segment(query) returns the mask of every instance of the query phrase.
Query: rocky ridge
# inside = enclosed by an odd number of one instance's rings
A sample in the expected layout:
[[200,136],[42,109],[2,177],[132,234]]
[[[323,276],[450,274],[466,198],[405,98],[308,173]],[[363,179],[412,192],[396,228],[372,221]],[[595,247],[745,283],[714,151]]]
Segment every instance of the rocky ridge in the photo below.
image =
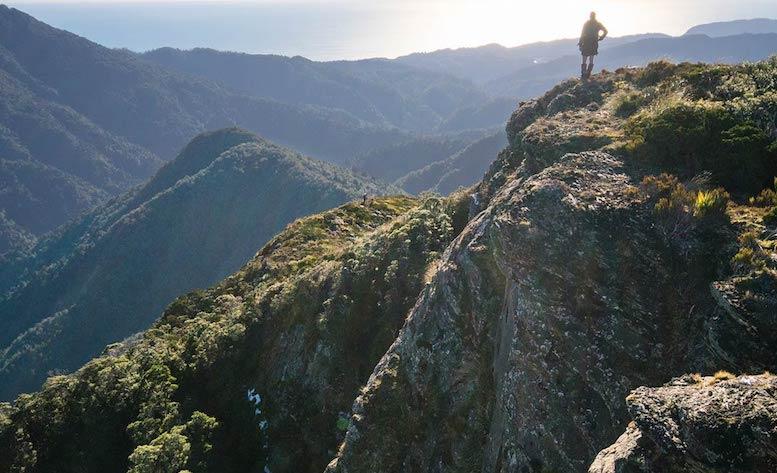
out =
[[[758,373],[774,369],[777,189],[772,189],[777,149],[776,61],[736,66],[654,64],[646,68],[603,73],[589,82],[568,81],[516,110],[507,126],[508,143],[477,187],[447,199],[382,198],[365,207],[355,203],[297,222],[268,244],[245,268],[212,289],[180,298],[141,339],[113,347],[73,375],[50,379],[43,391],[0,407],[0,470],[51,471],[204,471],[451,472],[518,472],[599,471],[624,462],[660,471],[659,456],[675,459],[672,471],[705,472],[727,467],[773,471],[773,383],[771,375],[709,378],[688,373]],[[722,463],[730,446],[740,457]],[[725,440],[733,424],[736,442]]]
[[[698,127],[694,113],[723,115],[721,128],[753,123],[754,134],[774,140],[774,81],[758,88],[762,71],[774,65],[712,67],[658,64],[643,70],[626,70],[600,76],[589,83],[565,82],[538,100],[524,103],[507,124],[511,146],[501,154],[475,195],[475,217],[447,250],[429,289],[420,297],[395,343],[382,359],[355,404],[347,437],[327,472],[380,471],[584,471],[600,449],[613,442],[626,426],[629,415],[623,400],[638,385],[654,386],[683,373],[716,371],[759,372],[774,366],[774,259],[767,227],[751,238],[769,262],[733,269],[729,261],[746,226],[729,218],[741,206],[725,200],[723,190],[687,190],[694,185],[696,156],[683,156],[684,161],[668,159],[675,146],[687,147],[698,139],[720,139],[721,130]],[[728,177],[709,160],[700,166],[713,170],[710,183],[725,182]],[[757,91],[745,101],[731,98],[743,84]],[[655,171],[676,173],[689,184],[680,184],[668,176],[649,177]],[[773,148],[758,151],[773,167]],[[668,121],[665,134],[650,127],[663,120]],[[659,140],[677,137],[677,143],[668,147]],[[737,119],[726,118],[729,108],[736,110]],[[739,181],[727,187],[742,193]],[[712,195],[721,196],[718,204],[709,204]],[[727,157],[739,160],[739,148]]]

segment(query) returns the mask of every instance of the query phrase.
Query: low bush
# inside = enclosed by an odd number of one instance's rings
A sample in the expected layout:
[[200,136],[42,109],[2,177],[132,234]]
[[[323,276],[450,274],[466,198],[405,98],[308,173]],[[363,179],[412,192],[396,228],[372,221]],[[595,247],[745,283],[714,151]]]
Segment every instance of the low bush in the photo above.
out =
[[772,226],[777,225],[777,206],[774,206],[764,215],[763,220],[764,224],[770,226]]
[[714,181],[734,193],[753,193],[770,184],[777,172],[777,147],[763,129],[752,122],[742,119],[719,104],[711,103],[696,103],[678,100],[658,109],[644,111],[630,118],[624,127],[628,144],[627,150],[646,165],[659,168],[677,175],[682,179],[688,179],[705,171],[711,172]]
[[777,177],[774,180],[774,187],[772,188],[763,189],[758,195],[749,199],[749,204],[753,206],[764,207],[768,207],[777,206]]
[[700,191],[696,194],[696,198],[694,202],[693,211],[694,217],[701,218],[724,218],[727,205],[730,199],[730,195],[723,189],[718,188],[708,191]]
[[729,222],[726,212],[730,197],[724,189],[720,188],[709,190],[693,190],[686,187],[676,176],[667,173],[656,176],[648,176],[643,179],[641,186],[641,191],[654,205],[654,211],[657,218],[657,228],[673,245],[685,252],[689,251],[693,243],[693,236],[710,230],[715,231]]
[[614,99],[613,97],[614,111],[616,115],[624,118],[628,118],[635,114],[638,110],[644,106],[647,101],[645,95],[639,92],[634,91],[624,92],[619,93]]
[[754,270],[761,270],[766,267],[768,256],[761,245],[758,232],[753,230],[743,233],[738,237],[739,249],[731,261],[733,269],[737,272],[744,274],[749,273]]

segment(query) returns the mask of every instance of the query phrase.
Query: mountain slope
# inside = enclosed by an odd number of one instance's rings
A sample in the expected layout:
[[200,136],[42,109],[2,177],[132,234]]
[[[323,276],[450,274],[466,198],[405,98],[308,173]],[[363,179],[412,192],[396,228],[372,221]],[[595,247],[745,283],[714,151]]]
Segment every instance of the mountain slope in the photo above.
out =
[[2,91],[0,103],[0,180],[3,190],[0,194],[0,208],[5,211],[6,217],[29,233],[39,235],[90,209],[108,196],[123,191],[149,177],[162,161],[148,151],[102,129],[72,109],[44,98],[50,92],[25,75],[10,53],[0,45],[0,91]]
[[461,187],[467,187],[476,183],[483,175],[497,154],[507,143],[505,132],[499,132],[475,142],[447,158],[430,164],[406,175],[395,181],[396,185],[411,193],[419,193],[425,191],[431,191],[446,195]]
[[147,179],[194,135],[209,129],[238,126],[257,132],[274,141],[325,160],[344,163],[355,155],[409,137],[408,133],[371,125],[344,111],[306,105],[296,105],[248,96],[211,82],[165,69],[128,51],[109,49],[67,32],[53,28],[15,9],[2,5],[0,9],[0,168],[0,210],[13,225],[38,237]]
[[[325,159],[342,161],[374,140],[384,143],[398,135],[372,127],[368,127],[350,115],[340,112],[311,107],[298,107],[273,101],[253,98],[227,90],[217,84],[168,71],[127,51],[109,49],[67,32],[50,27],[15,9],[1,7],[0,12],[0,42],[26,74],[53,94],[57,102],[75,109],[101,127],[144,147],[163,157],[173,156],[191,137],[202,131],[236,125],[261,134],[269,139]],[[314,141],[310,136],[313,129],[319,135]]]
[[466,147],[471,137],[434,137],[428,136],[396,143],[355,157],[351,163],[351,167],[360,173],[388,182],[392,182],[413,171],[426,165],[446,158]]
[[254,251],[289,222],[304,215],[324,210],[366,193],[380,192],[380,188],[343,170],[292,153],[239,130],[226,130],[197,137],[175,160],[167,165],[145,186],[95,210],[32,250],[33,256],[11,263],[2,271],[3,288],[10,292],[0,303],[0,346],[0,395],[5,398],[36,387],[49,371],[73,370],[98,352],[103,346],[145,328],[162,308],[180,293],[212,284],[240,266]]
[[[508,143],[477,187],[445,199],[382,198],[368,205],[352,204],[296,222],[265,246],[247,266],[212,289],[191,294],[173,303],[153,328],[127,343],[116,345],[72,375],[51,378],[42,391],[0,406],[0,471],[193,471],[323,471],[337,472],[450,471],[585,471],[600,451],[615,442],[630,422],[629,405],[656,405],[627,395],[642,385],[659,386],[687,373],[758,372],[775,367],[777,296],[777,189],[777,146],[774,135],[777,61],[749,65],[725,66],[653,64],[646,68],[598,75],[588,82],[565,81],[540,98],[522,104],[507,124]],[[728,392],[706,391],[741,413],[739,393],[749,389],[753,400],[769,396],[732,383]],[[774,416],[758,416],[761,447],[750,444],[768,459]],[[727,455],[726,425],[717,422],[706,440],[716,455]],[[662,417],[634,416],[638,425],[665,429]],[[736,415],[724,419],[745,432],[754,418]],[[681,472],[699,471],[683,466],[682,449],[670,451]],[[695,398],[681,396],[689,401],[670,413],[691,412]],[[675,445],[695,436],[682,432]],[[708,426],[683,416],[690,426]]]
[[297,105],[315,105],[333,109],[341,109],[366,122],[379,126],[393,126],[416,132],[427,132],[435,130],[437,125],[457,109],[484,101],[487,96],[467,81],[442,74],[428,71],[381,59],[355,61],[315,62],[304,58],[246,54],[202,49],[183,51],[170,48],[164,48],[144,53],[142,57],[169,69],[208,79],[249,95]]
[[[146,471],[209,470],[230,471],[321,471],[342,437],[342,417],[375,363],[394,338],[423,283],[426,270],[453,235],[459,209],[439,200],[418,201],[402,197],[376,199],[367,206],[352,204],[295,222],[269,243],[243,269],[213,289],[184,296],[171,305],[156,325],[135,341],[108,349],[108,353],[73,375],[50,379],[42,397],[33,396],[45,405],[48,428],[38,431],[42,417],[33,418],[24,400],[9,410],[0,405],[0,470],[6,471],[14,465],[33,471]],[[56,399],[74,399],[82,388],[92,392],[75,405],[68,401],[55,407]],[[8,422],[23,422],[19,437],[8,429]],[[155,447],[175,450],[171,458]],[[110,399],[103,397],[107,388],[117,396]],[[189,452],[180,457],[176,444]],[[179,398],[178,389],[188,392]]]

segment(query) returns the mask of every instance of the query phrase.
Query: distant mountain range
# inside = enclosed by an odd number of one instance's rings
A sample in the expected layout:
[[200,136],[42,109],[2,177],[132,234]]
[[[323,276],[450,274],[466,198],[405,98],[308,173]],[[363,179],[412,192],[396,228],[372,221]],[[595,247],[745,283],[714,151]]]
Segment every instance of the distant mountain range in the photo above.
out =
[[235,91],[254,96],[302,106],[313,105],[346,112],[372,125],[394,127],[416,132],[435,132],[440,124],[459,109],[484,103],[488,95],[469,81],[446,73],[417,68],[384,59],[374,59],[358,61],[316,62],[300,57],[290,57],[223,52],[207,49],[185,51],[167,48],[146,52],[141,57],[171,70],[207,79],[224,85]]
[[[532,43],[510,48],[495,44],[472,48],[447,49],[426,53],[417,53],[398,58],[394,61],[420,68],[447,73],[457,77],[466,78],[481,85],[531,66],[548,62],[562,56],[577,53],[577,37],[552,41]],[[610,48],[644,39],[668,37],[666,35],[656,33],[610,38],[602,44],[600,50],[605,51]]]
[[[673,62],[739,63],[745,61],[755,61],[767,58],[777,52],[777,34],[741,34],[741,35],[713,38],[701,35],[643,39],[604,50],[596,59],[597,70],[602,69],[615,70],[622,67],[632,67],[643,66],[650,62],[664,59]],[[542,64],[537,64],[487,83],[486,89],[496,96],[506,95],[525,98],[535,96],[561,80],[571,77],[579,67],[580,57],[574,53]]]
[[25,390],[36,389],[50,372],[70,371],[98,353],[106,344],[122,339],[148,326],[159,312],[179,294],[210,285],[240,267],[262,245],[296,218],[329,209],[367,193],[374,196],[390,190],[333,165],[316,161],[270,143],[242,130],[230,129],[198,136],[172,161],[165,166],[145,185],[114,199],[64,227],[36,246],[28,257],[4,263],[0,269],[0,335],[0,398],[7,398]]
[[685,35],[704,35],[712,37],[730,36],[744,34],[760,34],[777,33],[777,19],[757,18],[759,19],[753,19],[718,22],[700,25],[690,28]]

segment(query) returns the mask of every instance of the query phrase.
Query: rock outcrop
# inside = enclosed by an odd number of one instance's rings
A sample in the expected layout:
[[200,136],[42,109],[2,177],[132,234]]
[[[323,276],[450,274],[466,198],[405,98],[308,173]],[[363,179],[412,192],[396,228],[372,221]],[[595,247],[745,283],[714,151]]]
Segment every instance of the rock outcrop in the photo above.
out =
[[[648,145],[636,124],[665,107],[697,107],[690,94],[692,66],[655,65],[651,70],[603,75],[587,85],[572,81],[562,84],[542,98],[523,104],[507,125],[511,147],[499,156],[474,198],[474,218],[446,252],[437,275],[416,304],[395,343],[380,362],[354,406],[349,433],[327,472],[456,471],[512,472],[585,471],[599,450],[615,441],[630,419],[623,398],[640,385],[658,385],[684,373],[722,369],[757,372],[774,366],[772,326],[776,314],[768,309],[774,272],[743,275],[750,290],[747,314],[721,301],[719,277],[732,273],[728,262],[740,227],[709,213],[698,198],[708,196],[675,183],[673,196],[657,199],[648,188],[664,185],[642,177],[661,169],[657,163],[690,180],[682,161],[663,165],[665,156],[650,148],[663,138],[652,129]],[[688,123],[677,121],[669,133],[679,137],[676,146],[685,146]],[[647,90],[660,90],[671,98],[657,99],[641,95]],[[664,100],[646,109],[644,101]],[[760,278],[769,281],[759,287],[752,283]],[[724,216],[726,202],[717,206]]]
[[700,473],[769,472],[777,470],[777,378],[772,375],[734,377],[726,373],[720,373],[713,377],[688,376],[676,379],[661,388],[640,388],[631,393],[626,401],[632,421],[623,435],[611,446],[599,453],[588,473],[696,472]]

